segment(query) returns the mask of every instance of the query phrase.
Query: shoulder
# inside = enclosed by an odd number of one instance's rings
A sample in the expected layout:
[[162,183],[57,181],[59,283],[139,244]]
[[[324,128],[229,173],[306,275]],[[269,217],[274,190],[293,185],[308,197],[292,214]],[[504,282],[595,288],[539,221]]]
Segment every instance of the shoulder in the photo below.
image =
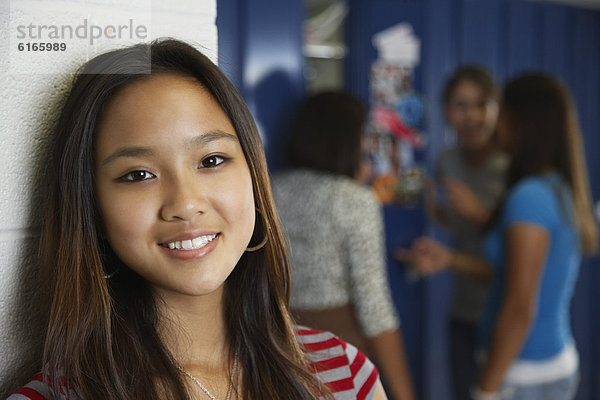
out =
[[296,178],[297,172],[294,170],[283,170],[275,172],[271,176],[271,182],[274,190],[280,187],[284,187],[284,188],[293,183]]
[[298,193],[303,193],[303,196],[336,192],[347,185],[345,176],[331,174],[323,172],[306,169],[290,169],[277,172],[272,175],[272,184],[274,192],[279,192],[283,195],[287,195],[297,197]]
[[7,400],[44,400],[48,398],[49,394],[49,386],[48,382],[45,382],[41,372],[34,376],[32,380],[24,386],[13,393]]
[[379,206],[379,202],[372,189],[371,188],[361,184],[352,179],[345,176],[341,176],[336,178],[335,186],[337,194],[341,195],[340,200],[356,205],[355,202],[359,201],[361,205]]
[[442,166],[451,165],[462,162],[463,159],[461,153],[460,148],[456,146],[450,146],[440,150],[436,158],[438,166]]
[[511,194],[516,195],[531,195],[549,192],[550,188],[546,182],[542,177],[538,176],[532,176],[525,178],[521,179],[514,187],[511,191]]
[[358,399],[372,399],[379,377],[377,369],[367,357],[354,346],[346,342],[329,332],[316,330],[304,327],[297,327],[296,332],[298,340],[303,346],[311,369],[320,380],[327,385],[337,398],[346,398],[345,395],[351,395]]
[[553,190],[543,178],[537,177],[529,177],[516,184],[510,191],[507,196],[504,212],[506,223],[521,222],[530,222],[539,224],[548,227],[559,215],[555,196]]
[[338,194],[341,193],[354,197],[360,197],[375,201],[377,200],[370,189],[360,184],[347,176],[305,169],[291,169],[276,172],[272,176],[272,181],[274,188],[294,189],[299,190],[308,187],[312,190],[322,190]]
[[336,336],[331,332],[313,329],[302,326],[297,326],[295,332],[298,341],[304,346],[307,355],[311,356],[316,352],[324,350],[335,350],[339,347],[344,348],[347,344],[341,339]]
[[435,159],[434,173],[437,180],[441,180],[447,177],[455,177],[460,175],[462,170],[465,168],[465,162],[460,148],[456,146],[451,146],[440,150]]
[[330,180],[333,175],[318,171],[309,169],[285,169],[272,173],[272,179],[275,183],[280,184],[297,184],[298,182],[315,183],[326,181]]
[[335,185],[331,187],[332,193],[331,200],[328,206],[333,216],[338,223],[340,228],[346,232],[359,230],[369,232],[380,229],[382,214],[382,205],[371,188],[360,184],[352,179],[345,177],[339,177]]
[[512,206],[534,205],[541,203],[547,203],[553,196],[552,190],[544,180],[538,177],[530,177],[522,180],[515,185],[510,191],[507,196],[507,205]]
[[50,377],[39,371],[32,379],[31,381],[8,397],[7,400],[45,400],[50,398],[50,389],[53,380],[58,383],[60,394],[59,400],[81,400],[81,394],[75,389],[71,388],[67,389],[66,379],[60,371],[58,374],[58,378]]

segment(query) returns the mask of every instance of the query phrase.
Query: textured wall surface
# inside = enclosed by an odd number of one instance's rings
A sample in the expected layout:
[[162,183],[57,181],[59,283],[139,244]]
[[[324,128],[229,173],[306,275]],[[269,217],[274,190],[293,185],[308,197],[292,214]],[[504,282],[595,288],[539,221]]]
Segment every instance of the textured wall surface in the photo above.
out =
[[[138,0],[126,2],[114,0],[63,0],[11,1],[1,0],[0,6],[0,124],[0,398],[5,398],[8,392],[24,382],[37,369],[44,326],[43,316],[39,313],[39,293],[43,283],[38,281],[35,255],[41,221],[37,211],[44,207],[44,200],[39,189],[43,155],[48,144],[48,133],[55,124],[60,106],[69,87],[73,71],[86,60],[107,49],[165,36],[183,39],[201,48],[203,52],[216,62],[217,56],[216,0]],[[105,28],[109,25],[127,24],[131,20],[147,29],[146,40],[124,34],[121,38],[100,38],[90,44],[90,30],[86,38],[54,39],[56,43],[64,42],[68,47],[66,51],[18,51],[18,44],[51,41],[29,37],[28,25],[70,25],[76,27],[85,22]],[[24,26],[28,36],[19,39],[17,26]],[[49,35],[49,28],[44,28],[43,34]]]

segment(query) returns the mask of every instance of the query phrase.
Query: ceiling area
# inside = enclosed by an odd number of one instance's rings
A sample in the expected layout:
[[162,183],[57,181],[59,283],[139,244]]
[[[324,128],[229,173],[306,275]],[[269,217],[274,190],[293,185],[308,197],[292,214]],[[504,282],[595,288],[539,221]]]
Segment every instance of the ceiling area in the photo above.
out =
[[600,0],[537,0],[540,1],[545,1],[565,4],[568,5],[579,7],[595,9],[600,10]]
[[[595,9],[600,10],[600,0],[530,0],[533,1],[542,1],[558,3],[579,7]],[[329,0],[306,0],[306,3],[310,9],[311,7],[318,8],[326,6],[334,2],[335,1]]]

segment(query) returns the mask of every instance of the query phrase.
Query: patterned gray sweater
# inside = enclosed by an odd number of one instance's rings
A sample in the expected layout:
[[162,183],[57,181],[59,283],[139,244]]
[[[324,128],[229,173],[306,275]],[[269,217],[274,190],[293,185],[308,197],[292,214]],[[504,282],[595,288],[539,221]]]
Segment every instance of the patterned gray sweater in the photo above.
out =
[[382,215],[380,205],[369,189],[346,177],[306,170],[290,170],[275,175],[273,179],[273,189],[275,200],[284,231],[288,234],[292,274],[291,307],[300,310],[321,310],[350,304],[354,307],[358,321],[365,335],[371,337],[398,327],[399,322],[392,300],[387,278]]

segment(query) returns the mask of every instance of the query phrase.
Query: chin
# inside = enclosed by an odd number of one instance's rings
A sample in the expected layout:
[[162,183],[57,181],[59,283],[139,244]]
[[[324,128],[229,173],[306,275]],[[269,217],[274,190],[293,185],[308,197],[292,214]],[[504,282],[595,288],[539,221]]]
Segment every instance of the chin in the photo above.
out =
[[483,145],[481,143],[475,142],[477,143],[464,143],[462,147],[469,151],[478,151],[483,148]]
[[204,280],[196,282],[189,280],[185,282],[172,282],[167,285],[154,285],[161,297],[167,298],[175,296],[176,297],[183,296],[187,297],[210,296],[221,292],[224,285],[224,281],[208,281]]
[[192,286],[186,287],[183,292],[191,296],[204,296],[213,294],[216,292],[220,292],[225,282],[215,282],[205,283],[207,282]]

